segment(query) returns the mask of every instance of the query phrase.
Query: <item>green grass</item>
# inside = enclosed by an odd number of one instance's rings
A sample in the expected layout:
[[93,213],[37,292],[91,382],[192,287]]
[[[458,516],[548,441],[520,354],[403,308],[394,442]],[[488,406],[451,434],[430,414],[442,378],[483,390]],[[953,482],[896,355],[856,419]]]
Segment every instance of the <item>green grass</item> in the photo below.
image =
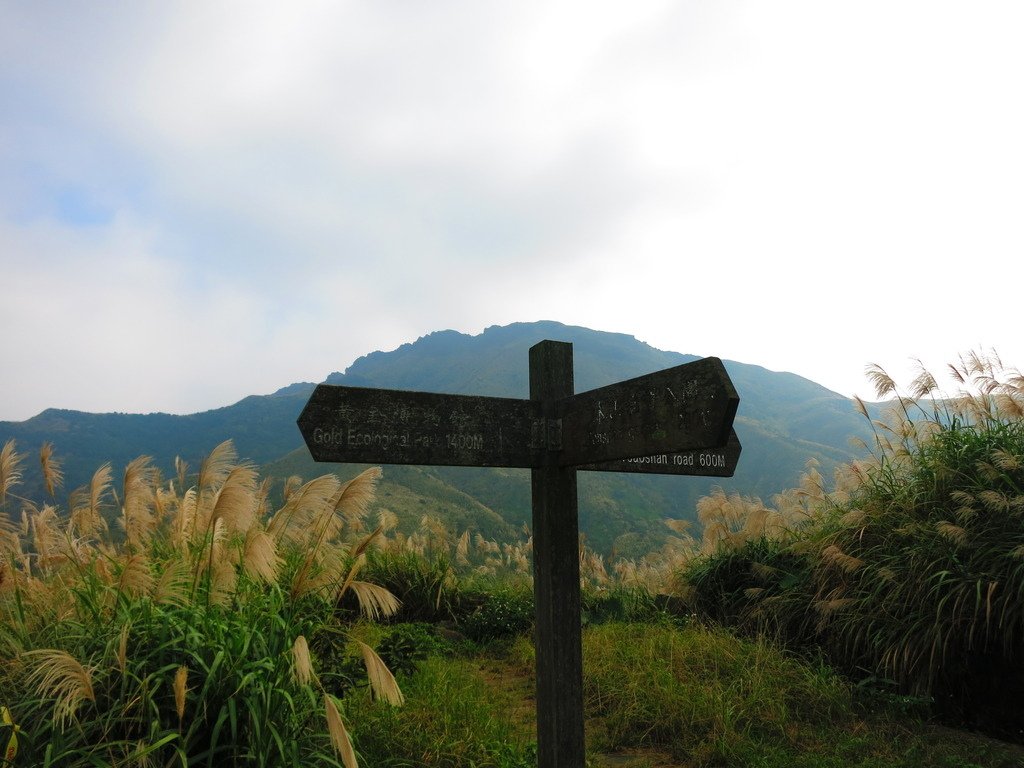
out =
[[[1011,768],[1024,764],[1024,748],[931,724],[908,713],[898,700],[865,695],[825,666],[792,658],[768,643],[738,638],[723,629],[713,629],[696,623],[682,627],[661,623],[609,623],[584,630],[584,682],[589,766],[621,765],[635,768],[709,768],[716,766],[767,768]],[[353,736],[362,765],[394,768],[420,766],[520,768],[535,765],[534,747],[533,650],[529,637],[522,637],[469,651],[466,646],[432,652],[410,675],[399,678],[407,698],[404,708],[381,707],[361,691],[353,691],[344,699],[346,721],[353,723]]]
[[345,699],[345,718],[358,726],[352,737],[362,765],[384,768],[460,768],[464,767],[527,768],[536,764],[528,735],[517,731],[513,720],[508,717],[508,708],[512,703],[506,690],[489,682],[473,659],[432,656],[422,663],[417,671],[402,683],[407,703],[401,708],[383,707],[361,692],[354,692]]
[[1024,750],[953,731],[947,731],[877,706],[866,709],[846,682],[828,668],[789,657],[766,642],[739,639],[728,632],[695,624],[682,628],[663,625],[613,624],[590,628],[584,635],[584,682],[591,746],[597,753],[650,749],[667,755],[673,766],[817,767],[908,768],[921,766],[1010,768],[1024,761]]

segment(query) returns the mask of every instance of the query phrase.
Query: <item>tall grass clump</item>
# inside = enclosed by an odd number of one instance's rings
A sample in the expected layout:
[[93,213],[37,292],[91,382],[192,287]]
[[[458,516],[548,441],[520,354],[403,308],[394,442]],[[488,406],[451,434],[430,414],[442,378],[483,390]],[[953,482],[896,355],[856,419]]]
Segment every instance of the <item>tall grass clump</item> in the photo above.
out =
[[[754,556],[736,568],[727,565],[738,557],[736,548],[722,547],[689,567],[684,580],[707,600],[717,589],[743,595],[730,622],[771,621],[788,640],[813,638],[839,667],[862,677],[885,682],[901,692],[934,698],[940,711],[958,720],[1020,739],[1024,710],[1024,496],[1024,377],[995,358],[971,353],[949,368],[959,390],[952,396],[941,395],[933,376],[923,370],[904,393],[881,368],[870,366],[869,375],[880,397],[892,397],[890,416],[872,422],[874,437],[867,459],[845,467],[837,492],[813,494],[807,519],[778,539],[784,546],[760,569]],[[755,582],[768,576],[768,588]],[[713,572],[724,574],[718,578],[702,578]]]
[[486,766],[490,768],[529,768],[536,765],[536,750],[529,736],[518,731],[509,713],[518,702],[505,691],[506,683],[486,680],[476,660],[430,655],[402,684],[409,696],[408,704],[399,710],[382,706],[360,691],[353,691],[344,699],[345,710],[350,720],[361,725],[353,734],[354,743],[367,764],[380,768],[460,768],[466,766]]
[[89,486],[72,493],[66,514],[49,505],[26,505],[21,527],[6,525],[0,531],[0,695],[20,729],[19,764],[47,766],[148,765],[355,766],[357,760],[337,703],[348,689],[319,662],[349,648],[362,657],[374,696],[394,706],[403,700],[393,677],[371,648],[351,642],[345,624],[337,621],[334,608],[341,596],[353,593],[366,617],[389,615],[399,607],[396,598],[383,588],[359,578],[366,554],[379,530],[350,539],[349,532],[361,530],[381,471],[372,468],[346,484],[329,475],[291,489],[279,510],[268,510],[268,487],[251,464],[239,461],[229,441],[212,451],[192,477],[180,461],[176,480],[165,483],[145,456],[128,464],[116,493],[109,464],[96,471]]
[[838,723],[851,716],[849,689],[834,673],[794,661],[767,643],[742,640],[725,631],[696,624],[681,628],[664,625],[609,624],[589,628],[584,635],[584,690],[588,715],[597,718],[602,728],[596,740],[601,749],[617,751],[629,748],[661,748],[688,765],[743,765],[760,763],[752,757],[782,745],[796,753],[803,738],[812,738],[820,725]]

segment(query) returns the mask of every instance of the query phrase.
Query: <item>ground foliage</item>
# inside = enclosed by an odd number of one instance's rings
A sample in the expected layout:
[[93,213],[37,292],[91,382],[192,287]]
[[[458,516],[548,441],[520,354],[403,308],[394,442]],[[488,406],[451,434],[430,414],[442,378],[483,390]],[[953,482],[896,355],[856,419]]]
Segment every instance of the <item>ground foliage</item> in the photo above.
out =
[[803,512],[771,535],[720,538],[712,549],[684,564],[680,586],[703,614],[746,631],[769,632],[791,648],[823,648],[831,661],[849,674],[897,694],[932,698],[937,710],[952,721],[1021,740],[1024,704],[1024,378],[994,358],[973,354],[950,369],[961,390],[950,397],[939,392],[933,376],[923,371],[905,393],[879,368],[869,370],[880,396],[894,396],[890,418],[874,421],[871,459],[848,466],[832,491],[825,493],[819,478],[812,478],[804,490]]

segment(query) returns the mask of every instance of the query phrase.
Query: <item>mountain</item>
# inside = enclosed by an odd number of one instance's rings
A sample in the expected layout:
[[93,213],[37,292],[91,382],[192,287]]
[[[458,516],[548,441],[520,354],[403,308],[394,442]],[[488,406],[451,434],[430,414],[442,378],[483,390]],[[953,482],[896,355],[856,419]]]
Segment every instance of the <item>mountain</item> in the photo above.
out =
[[[633,555],[655,546],[664,536],[664,517],[693,518],[695,501],[715,487],[765,498],[796,484],[809,458],[816,458],[826,478],[836,465],[856,457],[849,439],[869,437],[868,425],[849,400],[805,378],[735,361],[724,362],[741,400],[734,427],[744,448],[735,477],[726,479],[580,472],[580,526],[596,549]],[[312,463],[294,423],[314,386],[299,382],[266,396],[251,396],[231,406],[188,416],[161,414],[94,414],[50,409],[25,422],[0,422],[0,444],[13,437],[22,451],[35,450],[43,441],[52,441],[65,466],[67,489],[85,484],[98,465],[110,460],[117,471],[136,455],[149,455],[168,472],[177,454],[196,466],[201,457],[222,440],[232,437],[240,454],[264,465],[266,472],[279,479],[296,474],[308,479],[334,467]],[[658,350],[630,336],[547,322],[493,326],[477,335],[438,331],[389,352],[374,352],[356,360],[347,370],[330,374],[325,381],[334,384],[523,398],[528,396],[528,349],[543,339],[573,342],[576,392],[583,391],[698,359],[691,355]],[[458,532],[470,525],[489,535],[507,535],[530,520],[529,471],[446,467],[387,467],[381,499],[409,526],[425,512],[441,515]],[[39,474],[26,467],[25,495],[42,499]]]

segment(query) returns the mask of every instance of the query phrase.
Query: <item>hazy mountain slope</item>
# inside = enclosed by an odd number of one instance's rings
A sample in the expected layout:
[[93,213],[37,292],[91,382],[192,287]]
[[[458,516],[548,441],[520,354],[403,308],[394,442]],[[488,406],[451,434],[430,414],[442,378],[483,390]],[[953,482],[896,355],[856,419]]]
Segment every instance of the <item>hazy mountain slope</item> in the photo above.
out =
[[[725,361],[741,400],[735,427],[744,449],[735,478],[719,479],[591,473],[580,473],[580,523],[596,547],[631,552],[663,537],[662,518],[692,516],[695,500],[715,486],[765,498],[796,483],[809,457],[817,458],[826,477],[837,463],[851,459],[850,436],[867,437],[867,424],[847,399],[795,374],[773,372],[756,365]],[[65,464],[67,491],[86,482],[101,462],[112,461],[116,474],[135,456],[147,454],[168,473],[177,454],[193,465],[223,439],[233,438],[241,455],[267,466],[276,477],[297,474],[307,478],[331,469],[310,461],[294,422],[314,385],[293,384],[269,396],[251,396],[231,406],[188,416],[86,413],[50,410],[24,422],[0,422],[0,443],[14,436],[21,451],[37,451],[43,441],[52,441]],[[694,356],[654,349],[630,336],[544,322],[494,326],[475,336],[441,330],[390,352],[375,352],[358,359],[343,373],[330,374],[328,383],[523,398],[528,397],[528,349],[543,339],[570,341],[574,346],[575,385],[579,392],[694,360]],[[529,471],[462,468],[386,468],[385,475],[401,517],[410,523],[421,506],[452,518],[499,534],[530,520]],[[25,496],[42,498],[35,460],[27,462]]]
[[[735,478],[721,479],[580,473],[580,518],[594,545],[604,550],[644,548],[664,537],[664,517],[692,517],[696,500],[718,484],[727,490],[765,497],[796,484],[810,457],[817,458],[826,477],[837,464],[855,456],[848,443],[852,435],[867,437],[867,424],[847,399],[795,374],[773,372],[759,366],[727,361],[725,365],[742,398],[735,426],[744,448]],[[626,335],[542,322],[488,328],[480,335],[470,336],[451,331],[437,332],[389,353],[375,353],[356,360],[345,373],[333,373],[326,381],[337,384],[516,397],[528,397],[528,349],[545,338],[573,342],[576,391],[583,391],[697,359],[691,355],[657,350]],[[428,470],[476,498],[514,525],[530,518],[529,472],[519,470],[483,470],[453,467]],[[616,543],[625,531],[632,535]]]
[[[65,486],[68,491],[86,483],[101,464],[108,461],[113,465],[116,478],[125,465],[138,456],[149,455],[164,472],[172,472],[175,456],[181,456],[193,466],[214,447],[226,439],[233,439],[240,455],[259,463],[273,460],[303,444],[295,422],[314,385],[304,384],[291,387],[280,394],[248,397],[231,406],[191,415],[147,414],[97,414],[67,410],[49,409],[24,422],[0,422],[0,444],[14,437],[20,452],[36,452],[44,441],[53,442],[57,457],[64,462]],[[37,461],[33,455],[25,464],[25,483],[20,493],[36,500],[42,497]]]

